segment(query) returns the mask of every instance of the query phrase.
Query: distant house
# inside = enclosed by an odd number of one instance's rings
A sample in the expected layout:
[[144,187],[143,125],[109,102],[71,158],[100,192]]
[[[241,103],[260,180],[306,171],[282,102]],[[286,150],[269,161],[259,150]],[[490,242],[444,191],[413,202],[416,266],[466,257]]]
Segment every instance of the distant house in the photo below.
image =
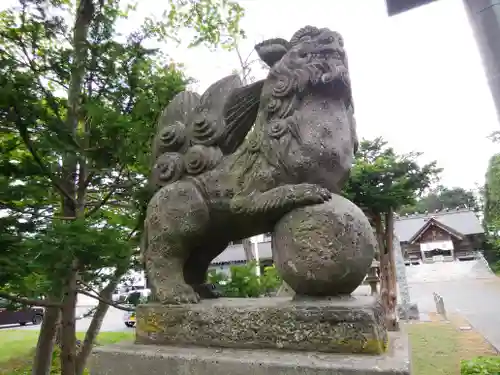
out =
[[[231,266],[245,264],[246,262],[246,257],[242,241],[233,241],[226,249],[226,250],[214,259],[209,267],[209,271],[215,271],[229,274]],[[253,252],[254,258],[258,257],[261,268],[262,269],[273,264],[273,260],[270,234],[262,234],[254,237],[256,243],[254,246],[256,246],[257,252],[255,252],[255,247]]]
[[458,209],[454,210],[446,210],[433,213],[409,215],[398,217],[395,221],[395,232],[399,239],[405,259],[407,264],[412,263],[463,260],[473,259],[477,251],[481,249],[484,238],[484,230],[479,219],[474,212],[468,209]]
[[[456,209],[424,214],[416,214],[397,217],[395,221],[395,232],[401,244],[406,264],[416,264],[443,261],[466,260],[475,258],[476,252],[481,249],[484,238],[484,232],[479,219],[474,212],[468,209]],[[238,241],[230,244],[226,250],[213,260],[209,269],[229,274],[231,266],[247,263],[242,242]],[[272,264],[272,250],[270,234],[255,236],[259,262],[262,268]]]

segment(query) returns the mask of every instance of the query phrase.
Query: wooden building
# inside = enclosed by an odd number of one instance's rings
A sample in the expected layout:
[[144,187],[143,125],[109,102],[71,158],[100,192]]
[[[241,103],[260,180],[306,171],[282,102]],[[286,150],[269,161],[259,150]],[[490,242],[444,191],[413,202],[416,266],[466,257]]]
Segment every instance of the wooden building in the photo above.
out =
[[406,264],[428,263],[432,262],[474,259],[477,251],[481,249],[484,239],[484,231],[479,219],[474,212],[468,209],[457,209],[453,210],[446,210],[433,213],[409,215],[398,217],[395,221],[395,232],[400,241]]

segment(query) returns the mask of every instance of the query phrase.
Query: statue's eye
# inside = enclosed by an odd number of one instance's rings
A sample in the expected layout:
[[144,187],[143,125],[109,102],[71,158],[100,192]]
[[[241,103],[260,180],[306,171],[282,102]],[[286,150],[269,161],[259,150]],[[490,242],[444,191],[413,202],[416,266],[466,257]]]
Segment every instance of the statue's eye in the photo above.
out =
[[300,41],[302,42],[306,42],[311,40],[311,35],[304,35],[300,37]]
[[299,57],[301,58],[305,58],[307,57],[307,53],[303,51],[300,51],[299,53]]
[[320,42],[324,44],[330,44],[335,43],[336,39],[334,35],[328,35],[320,38]]

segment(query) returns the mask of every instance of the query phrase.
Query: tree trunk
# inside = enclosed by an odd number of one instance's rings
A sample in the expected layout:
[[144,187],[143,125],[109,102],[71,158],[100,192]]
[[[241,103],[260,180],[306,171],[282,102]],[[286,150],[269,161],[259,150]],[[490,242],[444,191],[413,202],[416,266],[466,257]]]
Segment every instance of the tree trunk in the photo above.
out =
[[394,224],[393,211],[391,208],[386,214],[385,223],[386,221],[386,240],[388,256],[391,274],[391,290],[394,291],[396,299],[394,303],[397,303],[397,285],[395,261],[394,246]]
[[77,293],[78,261],[74,261],[70,277],[68,278],[65,292],[63,300],[63,305],[61,317],[61,356],[61,375],[74,375],[76,367],[76,341],[75,312],[77,300]]
[[[77,4],[76,16],[74,25],[72,45],[73,51],[70,79],[68,90],[67,115],[67,131],[76,139],[78,133],[79,123],[81,116],[81,99],[86,67],[86,62],[88,49],[87,40],[89,26],[94,16],[95,8],[92,0],[79,0]],[[80,261],[75,258],[72,263],[69,273],[66,279],[61,316],[61,375],[74,375],[76,368],[76,351],[75,312],[77,300],[77,282],[79,277]],[[62,163],[62,174],[64,186],[67,193],[62,202],[62,209],[65,216],[82,219],[84,215],[86,186],[84,181],[87,173],[86,164],[75,152],[64,155]],[[88,136],[86,127],[83,132],[83,137]],[[81,144],[85,145],[88,138],[85,138]],[[78,180],[79,187],[78,192],[76,185]],[[87,122],[83,121],[85,128]]]
[[378,241],[380,248],[380,294],[385,314],[386,325],[389,330],[393,331],[397,329],[395,325],[397,321],[396,317],[395,306],[391,301],[394,292],[392,290],[392,281],[390,261],[390,252],[388,248],[388,245],[385,240],[387,239],[384,228],[381,215],[378,213],[374,215],[374,222]]
[[47,307],[45,310],[44,318],[42,323],[38,340],[32,368],[32,375],[50,375],[53,350],[56,333],[60,315],[60,309],[55,307]]
[[398,319],[396,310],[397,304],[397,286],[395,262],[393,241],[394,237],[394,228],[393,211],[391,207],[388,212],[386,212],[385,216],[386,230],[385,234],[386,244],[386,261],[389,279],[388,297],[389,301],[389,314],[390,324],[388,328],[395,331],[399,329]]
[[[81,346],[81,349],[77,356],[76,363],[75,375],[83,375],[83,374],[87,360],[92,350],[95,340],[98,335],[102,325],[103,320],[109,308],[109,305],[101,301],[99,301],[90,325],[86,333],[85,338]],[[111,300],[113,291],[117,287],[120,277],[115,277],[100,293],[101,297],[107,300]]]

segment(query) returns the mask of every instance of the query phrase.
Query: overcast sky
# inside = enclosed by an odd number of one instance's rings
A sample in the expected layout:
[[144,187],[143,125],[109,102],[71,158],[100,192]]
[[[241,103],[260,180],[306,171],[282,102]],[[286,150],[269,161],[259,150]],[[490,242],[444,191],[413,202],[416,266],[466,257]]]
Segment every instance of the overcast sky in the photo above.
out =
[[[424,153],[422,161],[436,160],[443,169],[442,184],[470,188],[483,183],[489,157],[500,149],[485,137],[499,127],[477,47],[461,0],[442,0],[391,18],[387,17],[384,0],[241,0],[247,12],[242,25],[248,37],[239,45],[244,55],[250,53],[255,43],[271,37],[282,37],[289,39],[296,30],[308,24],[334,29],[342,33],[346,43],[355,102],[359,136],[366,138],[383,137],[400,152],[420,151]],[[162,48],[176,61],[184,63],[188,74],[198,80],[195,89],[201,91],[214,81],[230,73],[239,66],[236,53],[224,51],[212,52],[202,47],[190,49],[166,43]],[[124,32],[139,26],[143,17],[154,11],[159,16],[168,2],[155,0],[141,0],[138,13],[123,26]],[[253,73],[256,78],[262,78],[265,73],[255,64]]]
[[[239,2],[247,9],[243,24],[248,37],[241,44],[241,50],[248,55],[255,43],[267,38],[282,37],[289,39],[296,30],[307,24],[334,29],[343,33],[349,58],[359,135],[365,138],[383,137],[400,152],[420,151],[424,153],[422,161],[436,160],[443,169],[442,183],[448,186],[474,187],[476,183],[483,184],[489,157],[500,149],[485,137],[499,127],[493,103],[475,41],[461,0],[442,0],[391,18],[387,17],[384,0],[248,0]],[[190,50],[165,46],[165,51],[177,61],[186,64],[187,73],[198,80],[197,90],[204,90],[209,84],[239,67],[236,54],[224,51],[211,52],[201,47]],[[158,7],[158,0],[142,0],[140,10],[142,16]],[[255,65],[254,75],[260,79],[265,74]]]

